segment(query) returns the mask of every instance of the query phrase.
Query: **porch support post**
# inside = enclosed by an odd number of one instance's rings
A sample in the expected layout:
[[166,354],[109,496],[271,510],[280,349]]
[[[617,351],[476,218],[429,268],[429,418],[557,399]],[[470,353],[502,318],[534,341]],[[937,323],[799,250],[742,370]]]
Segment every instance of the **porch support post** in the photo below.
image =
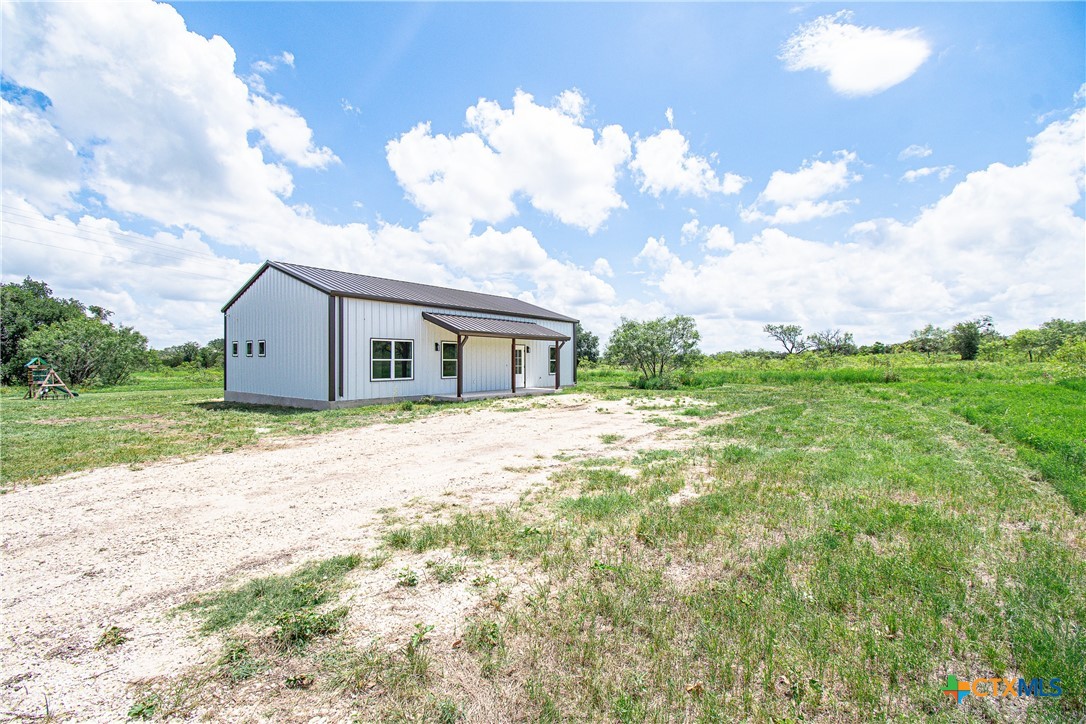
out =
[[566,343],[563,341],[556,341],[555,368],[555,390],[560,390],[560,375],[561,377],[560,358],[562,346]]
[[463,397],[463,357],[464,359],[463,349],[468,337],[457,334],[457,398],[462,401]]
[[516,351],[516,342],[515,338],[511,338],[511,386],[512,392],[515,396],[516,390],[516,373],[515,369]]

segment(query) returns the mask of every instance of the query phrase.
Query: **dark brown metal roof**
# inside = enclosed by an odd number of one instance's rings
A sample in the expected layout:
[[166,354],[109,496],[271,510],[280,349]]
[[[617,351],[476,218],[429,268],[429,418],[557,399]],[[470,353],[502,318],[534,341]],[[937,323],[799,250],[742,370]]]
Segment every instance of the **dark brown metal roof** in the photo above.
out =
[[222,309],[224,313],[268,267],[272,267],[297,279],[329,295],[447,308],[467,311],[546,319],[555,321],[574,322],[578,320],[514,298],[369,276],[268,260],[257,273]]
[[563,341],[568,341],[570,337],[533,323],[459,315],[438,314],[427,312],[422,312],[423,319],[454,333],[470,336]]

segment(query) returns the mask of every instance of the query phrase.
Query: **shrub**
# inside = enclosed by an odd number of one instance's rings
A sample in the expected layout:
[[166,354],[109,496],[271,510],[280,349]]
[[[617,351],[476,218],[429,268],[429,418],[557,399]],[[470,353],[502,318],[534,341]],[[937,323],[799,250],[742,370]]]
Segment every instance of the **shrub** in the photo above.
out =
[[1086,339],[1069,338],[1057,350],[1048,363],[1053,370],[1063,375],[1077,377],[1086,377]]
[[116,385],[127,381],[132,372],[147,364],[147,338],[130,327],[116,327],[110,323],[95,318],[80,316],[52,324],[35,331],[22,340],[19,346],[20,358],[28,360],[36,356],[49,360],[67,383],[75,385],[96,382],[106,385]]
[[638,389],[651,390],[673,390],[679,388],[675,379],[668,375],[659,375],[648,377],[639,377],[631,382],[631,386]]

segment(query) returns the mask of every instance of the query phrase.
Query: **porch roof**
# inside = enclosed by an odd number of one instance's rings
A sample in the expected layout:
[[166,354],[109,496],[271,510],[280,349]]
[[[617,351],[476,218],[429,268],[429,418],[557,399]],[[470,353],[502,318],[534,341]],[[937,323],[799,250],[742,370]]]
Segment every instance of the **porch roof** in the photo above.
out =
[[422,312],[423,319],[458,335],[482,337],[509,338],[533,340],[569,341],[570,337],[535,323],[487,318],[463,315],[443,314]]

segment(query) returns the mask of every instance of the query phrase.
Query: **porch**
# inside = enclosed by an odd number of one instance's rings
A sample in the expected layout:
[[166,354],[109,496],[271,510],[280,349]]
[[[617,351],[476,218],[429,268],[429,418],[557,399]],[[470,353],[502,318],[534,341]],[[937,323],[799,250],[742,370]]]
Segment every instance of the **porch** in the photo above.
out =
[[[458,400],[537,395],[557,391],[561,388],[561,349],[571,337],[531,322],[496,319],[453,314],[422,312],[422,319],[456,335],[456,397],[442,396],[435,398]],[[463,379],[465,347],[472,337],[488,339],[509,339],[510,379],[509,391],[501,390],[465,392]],[[525,357],[528,351],[523,345],[518,346],[518,339],[522,342],[532,340],[554,342],[553,371],[555,379],[553,388],[526,386]]]

